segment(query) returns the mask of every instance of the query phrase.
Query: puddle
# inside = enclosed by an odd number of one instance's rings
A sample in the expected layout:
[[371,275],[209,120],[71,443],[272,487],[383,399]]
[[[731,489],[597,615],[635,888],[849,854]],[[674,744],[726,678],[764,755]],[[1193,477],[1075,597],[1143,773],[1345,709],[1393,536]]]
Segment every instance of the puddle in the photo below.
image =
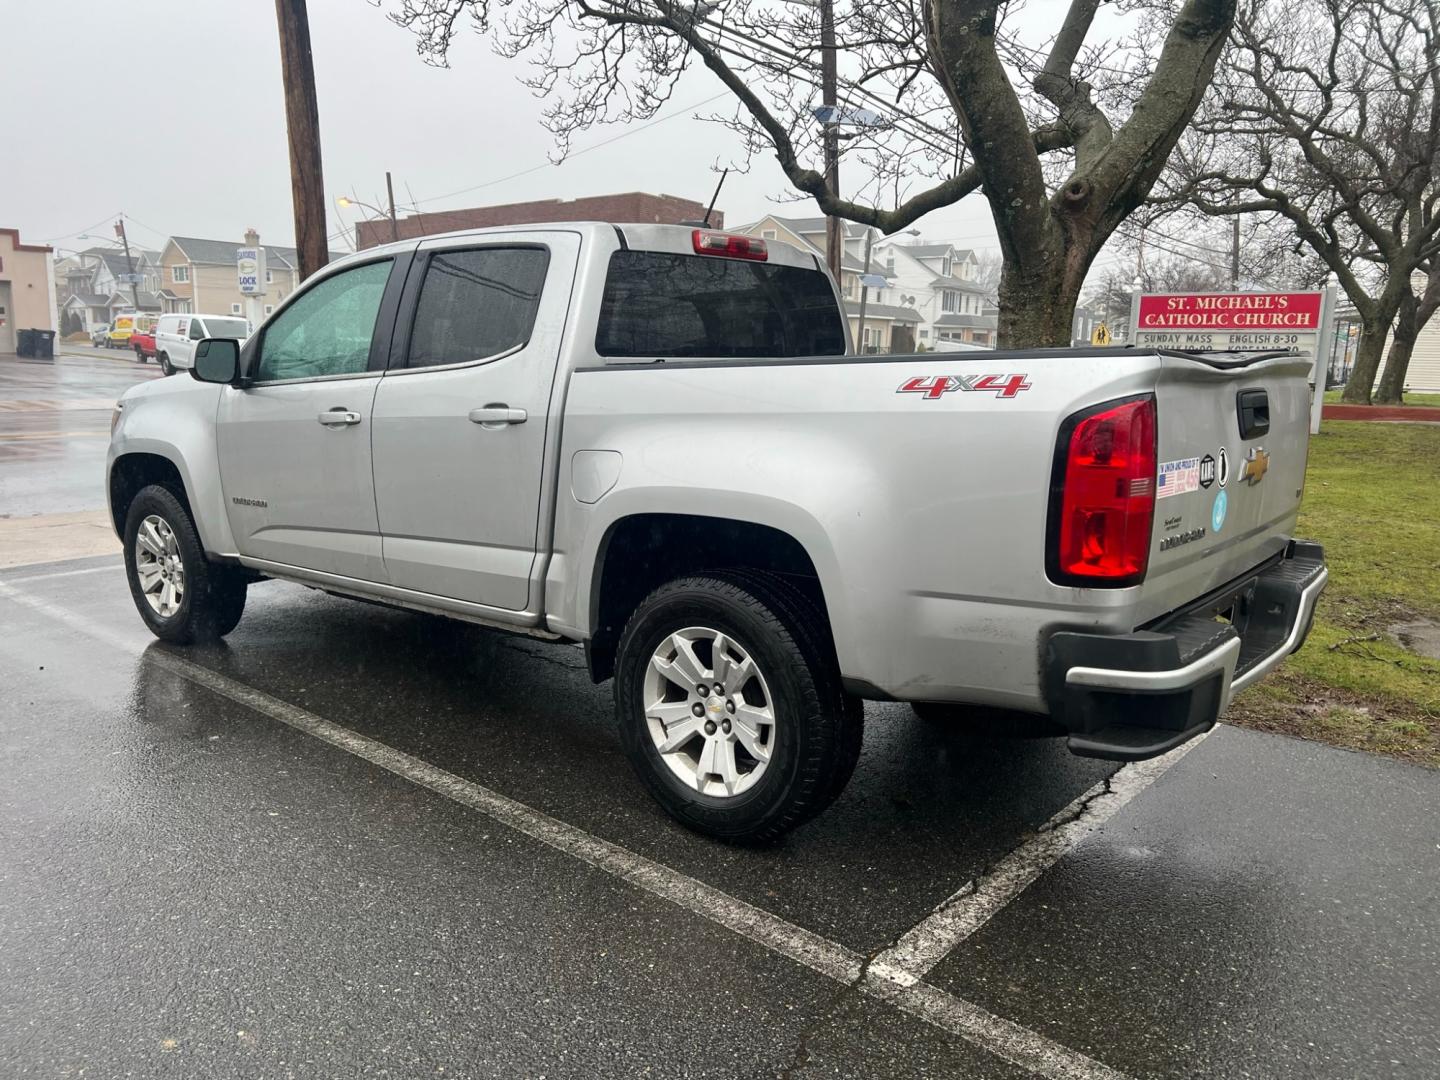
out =
[[1388,635],[1407,649],[1420,655],[1435,659],[1440,659],[1440,621],[1423,619],[1417,621],[1395,624],[1388,628]]

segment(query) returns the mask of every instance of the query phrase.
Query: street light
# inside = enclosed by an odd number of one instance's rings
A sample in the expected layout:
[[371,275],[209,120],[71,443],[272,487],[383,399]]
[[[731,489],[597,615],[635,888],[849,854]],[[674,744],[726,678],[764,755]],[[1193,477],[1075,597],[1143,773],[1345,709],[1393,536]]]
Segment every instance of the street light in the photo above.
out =
[[358,199],[341,195],[337,199],[337,204],[341,209],[353,206],[358,206],[372,213],[377,217],[382,219],[388,216],[391,226],[391,241],[398,241],[398,225],[395,208],[391,175],[387,170],[386,177],[387,191],[390,203],[388,212]]

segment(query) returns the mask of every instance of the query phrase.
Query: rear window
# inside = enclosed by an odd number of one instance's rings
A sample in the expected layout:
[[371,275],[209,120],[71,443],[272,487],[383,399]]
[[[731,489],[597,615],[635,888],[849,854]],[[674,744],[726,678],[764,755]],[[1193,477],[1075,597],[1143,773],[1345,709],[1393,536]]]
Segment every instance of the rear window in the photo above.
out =
[[820,271],[717,257],[625,250],[612,254],[604,291],[596,343],[597,353],[609,357],[786,357],[845,354],[844,328],[829,279]]
[[249,334],[249,326],[247,320],[240,318],[208,318],[204,322],[206,336],[224,338],[247,338]]

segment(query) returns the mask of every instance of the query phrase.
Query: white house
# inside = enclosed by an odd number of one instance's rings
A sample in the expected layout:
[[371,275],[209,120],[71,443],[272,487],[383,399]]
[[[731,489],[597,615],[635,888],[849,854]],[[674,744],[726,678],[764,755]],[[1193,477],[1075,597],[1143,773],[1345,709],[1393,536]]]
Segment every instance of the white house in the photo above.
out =
[[904,242],[901,238],[892,237],[876,242],[872,255],[872,263],[890,282],[897,302],[917,312],[921,320],[918,329],[918,343],[931,347],[935,341],[946,340],[994,347],[997,322],[994,311],[987,311],[986,291],[976,282],[978,262],[973,251],[944,243]]
[[[135,296],[138,292],[140,311],[160,312],[161,308],[159,253],[133,248],[129,262],[121,249],[92,247],[64,260],[56,277],[64,276],[57,284],[60,310],[80,313],[87,331],[110,325],[116,314],[136,310]],[[143,278],[134,288],[120,280],[133,263],[134,271]]]
[[[840,287],[852,333],[858,351],[871,353],[912,352],[917,344],[916,332],[923,318],[914,308],[903,303],[881,260],[876,255],[880,242],[880,232],[852,222],[845,222]],[[793,218],[768,215],[755,223],[732,230],[739,233],[787,242],[817,256],[823,265],[826,260],[826,219],[822,217]],[[861,276],[865,271],[865,250],[868,233],[872,247],[870,272],[886,278],[886,287],[869,289],[864,304],[864,327],[860,323]]]

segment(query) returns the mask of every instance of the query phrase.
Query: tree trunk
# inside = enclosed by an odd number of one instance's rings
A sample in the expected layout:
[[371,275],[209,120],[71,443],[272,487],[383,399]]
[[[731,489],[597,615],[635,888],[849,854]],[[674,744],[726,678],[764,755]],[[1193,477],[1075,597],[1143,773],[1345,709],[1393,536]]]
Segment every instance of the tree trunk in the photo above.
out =
[[1392,319],[1367,318],[1362,320],[1362,333],[1355,364],[1342,395],[1342,402],[1349,404],[1371,404],[1371,394],[1384,350],[1385,340]]
[[[1062,258],[1029,273],[1008,259],[1003,266],[998,291],[999,315],[996,347],[1001,349],[1055,346],[1064,347],[1072,344],[1074,314],[1085,275],[1084,270],[1069,271],[1073,258]],[[1089,260],[1081,260],[1088,266]]]
[[1411,290],[1407,289],[1401,299],[1395,322],[1390,348],[1386,357],[1385,369],[1374,397],[1374,404],[1403,404],[1403,389],[1414,345],[1419,333],[1418,304]]

